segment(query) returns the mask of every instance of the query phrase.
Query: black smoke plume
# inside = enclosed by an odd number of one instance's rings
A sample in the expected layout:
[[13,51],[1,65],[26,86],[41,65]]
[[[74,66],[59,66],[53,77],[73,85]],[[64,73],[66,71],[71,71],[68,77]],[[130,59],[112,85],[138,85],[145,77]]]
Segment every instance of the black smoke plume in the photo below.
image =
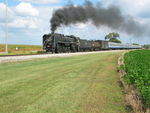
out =
[[52,17],[50,21],[51,25],[51,31],[54,32],[55,32],[56,29],[62,25],[66,25],[75,24],[80,22],[85,23],[89,21],[93,22],[91,23],[98,27],[102,25],[106,26],[112,29],[119,30],[125,32],[129,34],[134,34],[132,35],[140,36],[144,34],[144,32],[145,26],[136,21],[131,17],[123,15],[118,7],[111,5],[109,7],[105,8],[99,3],[98,3],[95,5],[88,1],[87,1],[81,6],[74,6],[72,5],[66,6],[63,8],[59,9],[54,12]]

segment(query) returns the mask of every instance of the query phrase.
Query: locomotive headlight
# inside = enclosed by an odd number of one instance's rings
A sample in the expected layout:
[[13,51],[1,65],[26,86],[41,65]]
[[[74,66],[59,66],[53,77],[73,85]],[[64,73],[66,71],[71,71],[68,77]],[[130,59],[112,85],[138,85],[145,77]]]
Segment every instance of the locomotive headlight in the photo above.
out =
[[51,47],[48,43],[47,47]]

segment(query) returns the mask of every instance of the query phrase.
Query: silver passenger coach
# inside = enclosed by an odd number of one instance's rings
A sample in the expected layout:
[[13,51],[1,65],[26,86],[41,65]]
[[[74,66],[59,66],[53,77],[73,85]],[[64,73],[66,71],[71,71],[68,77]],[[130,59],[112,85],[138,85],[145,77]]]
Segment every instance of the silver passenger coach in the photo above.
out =
[[125,44],[121,43],[108,42],[108,47],[111,49],[141,49],[143,47],[140,45],[136,45],[125,43],[127,44],[123,43]]

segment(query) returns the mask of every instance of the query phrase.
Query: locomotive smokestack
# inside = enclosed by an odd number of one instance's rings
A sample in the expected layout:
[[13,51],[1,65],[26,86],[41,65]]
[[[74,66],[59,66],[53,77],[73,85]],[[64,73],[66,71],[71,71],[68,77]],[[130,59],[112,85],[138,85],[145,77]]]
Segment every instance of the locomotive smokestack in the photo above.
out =
[[62,25],[67,25],[79,23],[81,22],[82,23],[88,22],[89,20],[97,27],[101,26],[101,25],[109,27],[109,28],[125,32],[126,33],[137,36],[141,36],[146,34],[150,36],[149,34],[149,30],[147,26],[143,25],[136,21],[131,17],[122,15],[122,14],[119,8],[115,6],[110,5],[109,7],[105,8],[99,3],[98,3],[95,5],[88,1],[87,0],[84,4],[84,5],[77,6],[69,5],[71,6],[66,6],[63,8],[59,9],[54,12],[52,17],[50,21],[51,25],[51,31],[53,32],[59,27]]
[[52,31],[51,30],[51,34],[54,34],[56,32]]

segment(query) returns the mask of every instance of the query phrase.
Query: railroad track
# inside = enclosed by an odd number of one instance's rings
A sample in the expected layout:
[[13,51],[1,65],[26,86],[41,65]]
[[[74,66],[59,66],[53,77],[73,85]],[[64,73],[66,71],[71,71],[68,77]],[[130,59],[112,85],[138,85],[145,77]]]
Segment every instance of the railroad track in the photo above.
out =
[[60,57],[64,57],[75,56],[88,54],[99,53],[112,52],[116,52],[123,51],[125,50],[111,50],[107,51],[98,51],[88,52],[84,52],[70,53],[66,53],[52,54],[47,54],[49,53],[43,54],[38,54],[28,55],[30,54],[26,55],[12,55],[6,56],[8,55],[2,56],[0,56],[0,63],[12,62],[21,61],[29,60],[36,59],[45,58]]
[[[50,53],[52,52],[47,53],[33,54],[25,54],[11,55],[0,55],[0,57],[11,57],[14,56],[12,57],[17,56],[25,56],[38,55],[50,55],[55,54],[53,55],[60,54],[69,54],[82,53],[90,53],[99,52],[103,52],[101,51],[89,51],[87,52],[77,52],[63,53]],[[114,51],[114,50],[102,50],[105,51]],[[115,50],[115,52],[116,51],[118,50]]]
[[0,55],[0,57],[6,57],[19,56],[24,56],[37,55],[41,55],[52,54],[50,53],[45,53],[41,54],[24,54],[12,55]]

